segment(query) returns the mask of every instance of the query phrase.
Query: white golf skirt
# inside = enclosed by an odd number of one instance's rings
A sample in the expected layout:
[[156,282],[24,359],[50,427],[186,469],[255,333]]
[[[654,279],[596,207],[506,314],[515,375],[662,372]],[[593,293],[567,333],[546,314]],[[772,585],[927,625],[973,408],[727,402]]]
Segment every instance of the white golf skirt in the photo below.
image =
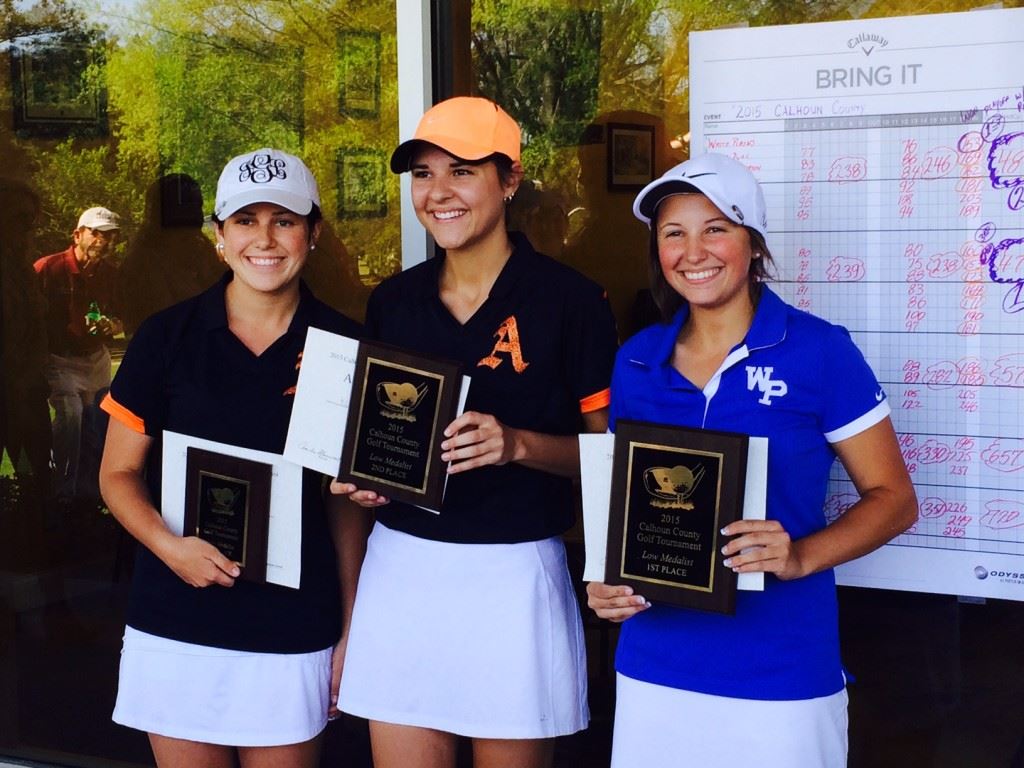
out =
[[733,768],[738,765],[755,765],[759,768],[844,768],[847,764],[847,694],[845,688],[829,696],[803,700],[770,701],[732,698],[692,692],[640,681],[616,674],[616,708],[611,767],[616,768]]
[[118,693],[112,719],[121,725],[164,736],[212,744],[235,746],[278,746],[305,742],[320,733],[326,725],[329,700],[332,647],[312,653],[286,654],[242,652],[175,641],[126,627],[121,658]]
[[421,539],[377,524],[372,532],[360,578],[342,680],[339,709],[371,720],[429,728],[471,737],[503,739],[545,738],[572,733],[587,727],[588,718],[585,651],[579,609],[566,566],[564,545],[559,537],[533,542],[509,544],[457,544]]

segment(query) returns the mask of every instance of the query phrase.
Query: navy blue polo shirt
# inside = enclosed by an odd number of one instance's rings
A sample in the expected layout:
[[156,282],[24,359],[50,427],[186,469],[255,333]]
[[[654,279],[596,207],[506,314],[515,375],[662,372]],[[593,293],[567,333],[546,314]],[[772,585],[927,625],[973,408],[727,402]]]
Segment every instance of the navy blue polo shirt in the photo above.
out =
[[[300,287],[300,302],[287,332],[257,357],[228,328],[224,292],[233,275],[230,271],[206,292],[146,319],[132,339],[103,406],[113,417],[155,439],[146,461],[146,481],[155,506],[160,507],[162,430],[167,430],[271,453],[283,452],[301,355],[308,327],[359,338],[361,327],[316,299],[303,283]],[[302,571],[299,589],[237,581],[232,588],[214,586],[198,589],[188,585],[147,549],[139,546],[126,623],[138,630],[181,641],[243,651],[297,653],[321,650],[336,642],[340,632],[340,603],[336,559],[321,496],[323,475],[305,469],[301,497],[294,502],[302,505]]]
[[[445,257],[429,260],[383,282],[369,297],[366,336],[416,351],[459,361],[472,380],[465,409],[490,414],[508,426],[554,435],[576,435],[582,430],[582,413],[598,410],[609,405],[609,386],[617,343],[615,323],[604,290],[573,270],[535,251],[523,235],[511,233],[514,249],[485,302],[465,324],[460,324],[439,299],[439,278]],[[449,477],[440,516],[396,501],[377,510],[378,519],[388,527],[427,539],[464,543],[507,543],[539,540],[562,533],[574,523],[573,486],[571,480],[515,463],[478,468]]]

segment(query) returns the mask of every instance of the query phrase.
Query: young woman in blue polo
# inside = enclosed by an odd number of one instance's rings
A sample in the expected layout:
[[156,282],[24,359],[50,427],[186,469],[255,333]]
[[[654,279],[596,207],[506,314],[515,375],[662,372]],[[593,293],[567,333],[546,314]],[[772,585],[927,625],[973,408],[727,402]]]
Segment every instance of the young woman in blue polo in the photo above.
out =
[[[623,623],[617,651],[617,701],[612,764],[713,768],[743,764],[784,768],[838,768],[846,764],[846,692],[839,652],[834,566],[871,551],[908,527],[916,517],[915,495],[902,460],[884,392],[846,330],[787,305],[764,282],[770,260],[764,197],[756,179],[743,165],[723,155],[707,154],[680,164],[644,188],[634,202],[634,214],[650,226],[653,293],[665,320],[632,337],[619,351],[613,376],[610,424],[629,419],[745,433],[769,439],[767,520],[734,522],[725,528],[724,565],[738,572],[766,572],[764,592],[739,592],[734,616],[651,604],[628,587],[589,583],[589,604],[601,617]],[[827,525],[823,510],[830,468],[838,455],[861,497],[839,520]]]
[[580,617],[560,535],[573,524],[573,477],[579,474],[578,432],[606,430],[610,375],[618,339],[603,289],[535,250],[522,234],[506,231],[505,208],[521,181],[519,127],[509,115],[487,99],[458,97],[437,104],[422,117],[414,138],[398,146],[390,162],[394,173],[410,172],[413,204],[419,220],[445,253],[387,280],[372,293],[367,312],[367,336],[414,350],[460,361],[471,380],[465,412],[448,426],[440,447],[450,472],[440,515],[339,484],[335,489],[376,508],[377,518],[361,573],[339,702],[342,710],[368,718],[376,768],[455,768],[458,735],[471,738],[476,768],[544,768],[552,763],[553,737],[581,730],[588,722],[585,656]]
[[240,580],[240,568],[211,544],[194,536],[174,536],[160,515],[162,431],[166,430],[275,454],[283,450],[307,328],[312,327],[356,337],[360,326],[314,298],[299,277],[320,232],[320,201],[315,179],[299,158],[273,149],[262,149],[231,159],[218,180],[214,217],[218,251],[230,270],[206,292],[145,319],[132,339],[103,407],[111,416],[101,471],[102,493],[112,513],[140,543],[129,602],[114,721],[147,732],[159,768],[254,766],[313,768],[319,762],[319,736],[331,714],[344,652],[343,633],[350,615],[366,531],[362,511],[325,492],[324,477],[308,469],[303,472],[301,498],[301,577],[298,589]]

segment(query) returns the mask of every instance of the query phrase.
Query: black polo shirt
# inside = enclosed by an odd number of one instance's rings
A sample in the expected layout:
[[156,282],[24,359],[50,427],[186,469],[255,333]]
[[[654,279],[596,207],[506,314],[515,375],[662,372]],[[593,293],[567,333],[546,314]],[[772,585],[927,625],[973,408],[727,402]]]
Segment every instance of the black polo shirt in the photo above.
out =
[[[162,429],[272,453],[283,451],[296,385],[300,356],[309,326],[356,338],[362,333],[358,325],[319,301],[301,284],[300,304],[286,333],[257,357],[228,329],[223,292],[232,277],[230,270],[218,283],[200,295],[161,312],[144,321],[132,339],[103,406],[115,418],[155,439],[146,462],[146,481],[155,506],[160,507],[161,443]],[[237,581],[231,589],[218,586],[197,589],[185,583],[147,549],[139,546],[127,617],[129,626],[155,635],[222,648],[262,652],[293,653],[316,651],[336,643],[340,630],[340,602],[335,554],[321,498],[322,475],[306,469],[303,474],[302,505],[302,571],[299,589]]]
[[[439,279],[444,257],[429,260],[383,282],[369,298],[366,333],[370,337],[417,351],[460,361],[472,381],[465,409],[490,414],[508,426],[557,435],[575,435],[582,430],[581,414],[608,406],[609,384],[617,343],[615,323],[604,290],[575,271],[535,251],[523,235],[512,232],[514,250],[483,305],[464,325],[458,322],[439,299]],[[378,519],[389,527],[428,539],[467,543],[506,543],[538,540],[565,532],[573,523],[572,483],[568,479],[513,463],[470,470],[450,477],[440,516],[396,501],[377,510]]]

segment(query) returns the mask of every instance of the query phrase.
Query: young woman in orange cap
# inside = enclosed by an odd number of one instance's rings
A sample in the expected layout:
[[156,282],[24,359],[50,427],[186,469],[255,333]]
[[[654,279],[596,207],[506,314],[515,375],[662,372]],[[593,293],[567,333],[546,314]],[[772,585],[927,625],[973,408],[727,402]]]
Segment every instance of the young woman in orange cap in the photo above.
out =
[[585,656],[579,613],[560,536],[573,522],[573,482],[579,472],[577,433],[606,429],[611,366],[617,344],[613,318],[602,288],[533,249],[524,236],[506,230],[505,208],[521,181],[519,126],[499,106],[485,99],[460,97],[441,102],[424,115],[412,140],[400,144],[391,158],[392,171],[412,173],[412,200],[418,219],[445,253],[382,283],[371,296],[367,314],[367,336],[425,353],[461,361],[472,380],[465,412],[447,427],[441,449],[451,468],[439,516],[341,483],[333,487],[378,512],[361,575],[340,696],[340,709],[368,718],[376,768],[453,768],[458,736],[471,737],[475,766],[541,768],[551,764],[554,737],[583,729],[588,721]]
[[230,270],[204,293],[159,312],[142,323],[131,342],[103,407],[111,416],[101,469],[102,493],[114,516],[140,543],[128,609],[114,721],[147,732],[159,768],[314,768],[319,762],[319,735],[333,713],[332,690],[340,676],[344,646],[339,641],[352,605],[365,534],[363,511],[337,496],[324,497],[323,476],[304,470],[301,497],[301,578],[297,589],[240,579],[241,568],[205,539],[172,533],[161,516],[161,456],[164,430],[271,453],[283,451],[301,354],[309,326],[356,337],[360,326],[316,300],[299,278],[320,231],[320,200],[314,177],[299,158],[272,148],[237,156],[227,164],[218,182],[214,217],[218,251]]

